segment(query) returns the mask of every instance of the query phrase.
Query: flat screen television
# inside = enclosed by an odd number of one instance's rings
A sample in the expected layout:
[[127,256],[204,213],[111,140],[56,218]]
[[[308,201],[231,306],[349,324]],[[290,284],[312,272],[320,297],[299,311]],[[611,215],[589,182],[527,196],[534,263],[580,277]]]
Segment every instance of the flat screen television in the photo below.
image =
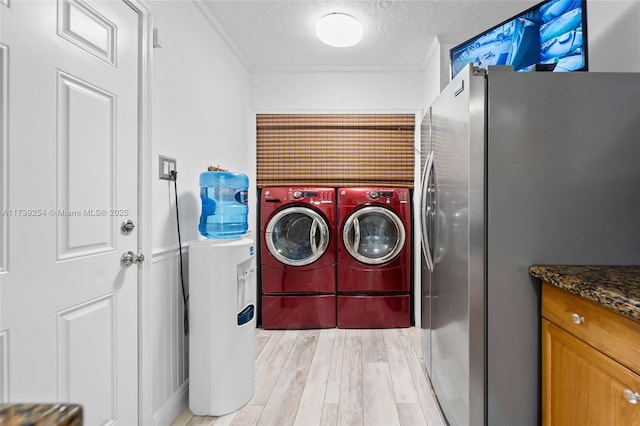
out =
[[556,72],[587,71],[587,35],[586,0],[547,0],[454,47],[450,50],[451,70],[452,78],[469,63],[485,70],[490,65],[512,65],[515,71],[532,71],[537,69],[552,70]]

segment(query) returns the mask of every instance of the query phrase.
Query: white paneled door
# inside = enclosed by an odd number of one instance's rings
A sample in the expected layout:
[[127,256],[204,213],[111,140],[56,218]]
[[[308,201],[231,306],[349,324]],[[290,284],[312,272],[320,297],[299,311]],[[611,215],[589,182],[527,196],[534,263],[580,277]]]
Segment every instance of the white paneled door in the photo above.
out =
[[[86,425],[111,424],[132,425],[138,422],[137,294],[138,264],[126,266],[120,261],[123,253],[131,251],[132,260],[137,260],[138,182],[138,92],[139,15],[124,1],[41,0],[11,0],[1,5],[0,44],[3,48],[4,77],[7,89],[2,92],[7,107],[4,151],[6,183],[2,212],[6,225],[1,236],[7,250],[0,283],[0,351],[6,359],[0,386],[9,402],[70,402],[83,404]],[[121,225],[130,219],[134,227],[126,231]]]

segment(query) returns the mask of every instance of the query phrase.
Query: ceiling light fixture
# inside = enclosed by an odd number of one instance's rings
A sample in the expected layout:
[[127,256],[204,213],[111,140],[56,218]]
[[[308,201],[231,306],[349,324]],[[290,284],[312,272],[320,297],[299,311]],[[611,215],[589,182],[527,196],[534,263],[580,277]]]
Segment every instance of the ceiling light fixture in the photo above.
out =
[[332,13],[319,19],[316,25],[316,34],[320,40],[329,45],[337,47],[347,47],[355,45],[362,39],[363,33],[362,26],[358,20],[348,15],[340,13]]

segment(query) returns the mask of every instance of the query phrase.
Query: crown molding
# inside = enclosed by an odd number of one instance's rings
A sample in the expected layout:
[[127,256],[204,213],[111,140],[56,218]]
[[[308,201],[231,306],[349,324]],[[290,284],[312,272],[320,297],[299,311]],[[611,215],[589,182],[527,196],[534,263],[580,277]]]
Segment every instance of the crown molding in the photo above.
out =
[[248,71],[253,71],[250,63],[246,57],[228,34],[210,9],[206,5],[206,0],[190,0],[196,7],[206,20],[222,39],[236,57]]

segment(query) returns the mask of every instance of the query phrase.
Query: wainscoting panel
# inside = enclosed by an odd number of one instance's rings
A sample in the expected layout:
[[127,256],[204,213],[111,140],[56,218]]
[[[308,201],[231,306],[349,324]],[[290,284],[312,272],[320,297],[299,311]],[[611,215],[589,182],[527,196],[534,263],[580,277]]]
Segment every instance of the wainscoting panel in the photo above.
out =
[[[177,249],[154,254],[152,262],[152,278],[149,304],[150,328],[153,332],[152,342],[153,364],[152,362],[154,424],[166,424],[175,418],[185,406],[186,395],[189,375],[188,366],[188,351],[189,347],[188,338],[184,332],[184,309],[180,275],[180,257]],[[188,252],[183,253],[183,267],[186,290],[188,294]]]

